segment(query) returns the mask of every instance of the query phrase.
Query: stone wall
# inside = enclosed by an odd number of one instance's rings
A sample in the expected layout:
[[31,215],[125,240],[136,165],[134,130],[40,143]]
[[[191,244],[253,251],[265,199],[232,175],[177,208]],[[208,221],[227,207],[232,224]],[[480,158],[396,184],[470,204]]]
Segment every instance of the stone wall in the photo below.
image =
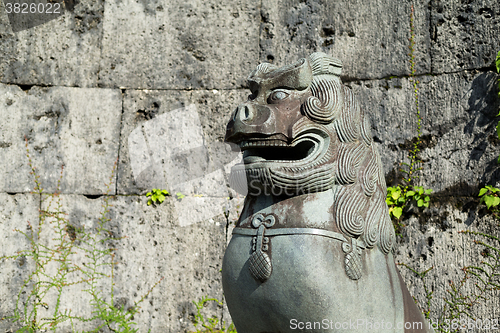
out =
[[[481,250],[463,230],[477,230],[499,235],[498,222],[478,206],[477,191],[486,184],[496,185],[500,178],[496,162],[499,152],[495,129],[499,104],[494,58],[500,47],[500,7],[497,0],[445,1],[356,1],[282,0],[255,1],[80,0],[67,1],[64,14],[46,23],[14,33],[2,1],[0,9],[0,255],[10,255],[29,246],[27,239],[12,229],[27,230],[27,221],[36,226],[47,201],[33,191],[34,183],[26,154],[25,137],[45,194],[56,192],[62,164],[64,169],[59,188],[61,203],[71,225],[93,233],[105,197],[112,203],[107,228],[122,240],[116,241],[115,304],[130,307],[161,278],[165,279],[148,295],[135,319],[141,332],[177,332],[194,330],[192,321],[197,308],[191,302],[207,295],[222,300],[221,263],[224,250],[243,200],[226,187],[227,171],[234,157],[221,147],[229,113],[248,95],[245,78],[258,63],[267,61],[283,65],[320,50],[343,60],[343,81],[354,90],[362,106],[371,116],[373,134],[381,152],[388,184],[394,184],[400,178],[400,165],[417,133],[416,106],[410,76],[409,50],[411,5],[415,6],[415,53],[423,137],[421,184],[434,190],[431,206],[423,211],[413,207],[407,212],[395,259],[420,271],[434,267],[425,278],[433,295],[431,306],[433,320],[439,316],[450,281],[460,281],[463,266],[479,263]],[[18,292],[33,265],[20,260],[0,263],[0,317],[12,315]],[[80,287],[72,287],[62,297],[63,306],[89,314],[88,301]],[[479,319],[499,319],[498,292],[479,304],[475,313]],[[413,294],[426,309],[422,280],[404,267],[400,271]],[[148,206],[145,193],[153,188],[167,188],[186,197],[169,196],[160,206]],[[193,168],[189,155],[181,155],[190,149],[198,154],[199,171],[173,185],[171,171]],[[211,303],[206,313],[230,321],[227,311]],[[17,326],[0,320],[0,332],[14,332]],[[87,323],[79,329],[89,329],[96,323]],[[466,293],[475,287],[466,285]]]

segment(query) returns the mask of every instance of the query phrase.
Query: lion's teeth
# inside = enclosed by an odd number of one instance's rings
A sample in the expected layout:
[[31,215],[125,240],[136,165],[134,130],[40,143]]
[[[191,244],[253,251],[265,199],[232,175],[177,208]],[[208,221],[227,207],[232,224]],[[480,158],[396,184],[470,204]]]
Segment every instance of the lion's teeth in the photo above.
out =
[[241,148],[254,147],[284,147],[288,146],[286,143],[280,140],[265,140],[261,141],[243,141],[239,144]]

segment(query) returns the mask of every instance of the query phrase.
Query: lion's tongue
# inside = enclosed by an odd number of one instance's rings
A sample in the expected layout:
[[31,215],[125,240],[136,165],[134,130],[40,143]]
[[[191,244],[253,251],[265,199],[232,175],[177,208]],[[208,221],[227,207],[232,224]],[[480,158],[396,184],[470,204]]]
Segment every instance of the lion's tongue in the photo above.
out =
[[265,159],[259,156],[251,155],[243,158],[243,162],[246,164],[256,162],[262,161],[266,161]]

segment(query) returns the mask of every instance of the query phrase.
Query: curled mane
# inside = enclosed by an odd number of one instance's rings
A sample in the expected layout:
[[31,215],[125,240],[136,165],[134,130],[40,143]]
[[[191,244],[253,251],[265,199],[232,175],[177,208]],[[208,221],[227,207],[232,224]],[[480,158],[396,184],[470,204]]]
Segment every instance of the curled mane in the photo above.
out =
[[310,56],[309,60],[313,69],[313,81],[310,88],[313,95],[303,104],[303,112],[308,118],[317,123],[333,127],[333,134],[337,137],[331,144],[335,145],[335,174],[336,184],[340,188],[336,191],[334,206],[334,218],[339,229],[348,236],[361,239],[369,249],[377,244],[384,253],[390,252],[395,242],[395,234],[385,201],[386,188],[379,154],[373,142],[368,119],[359,106],[351,90],[347,87],[341,84],[339,77],[341,65],[339,61],[322,53],[316,53]]

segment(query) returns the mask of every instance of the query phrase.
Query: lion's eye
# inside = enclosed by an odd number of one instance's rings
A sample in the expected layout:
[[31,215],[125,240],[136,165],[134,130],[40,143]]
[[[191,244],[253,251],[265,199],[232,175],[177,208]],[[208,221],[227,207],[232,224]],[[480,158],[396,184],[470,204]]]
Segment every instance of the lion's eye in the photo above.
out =
[[276,90],[272,92],[268,99],[268,102],[271,103],[275,102],[280,101],[287,98],[290,94],[286,91],[282,90]]

